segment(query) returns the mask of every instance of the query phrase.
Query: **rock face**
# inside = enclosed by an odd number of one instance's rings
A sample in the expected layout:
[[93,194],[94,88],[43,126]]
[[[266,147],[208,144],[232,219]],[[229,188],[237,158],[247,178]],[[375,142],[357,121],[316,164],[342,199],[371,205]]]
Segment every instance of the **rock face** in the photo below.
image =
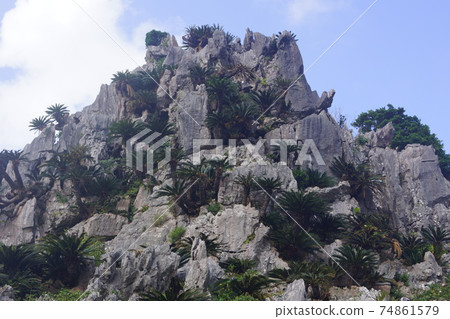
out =
[[434,283],[441,281],[443,272],[441,267],[436,261],[434,255],[430,252],[425,252],[424,261],[411,266],[405,266],[398,260],[392,260],[386,261],[380,264],[378,271],[384,274],[384,277],[390,279],[394,278],[395,274],[409,274],[409,290],[420,289],[424,289]]
[[205,242],[196,237],[193,243],[192,247],[191,258],[187,266],[188,270],[185,280],[185,287],[189,289],[195,289],[206,290],[212,283],[225,276],[224,271],[220,267],[216,260],[211,257],[207,257],[207,252]]
[[283,295],[282,298],[283,301],[306,301],[306,291],[305,284],[303,279],[298,279],[300,280],[296,280],[287,286],[286,290]]
[[413,265],[411,271],[409,272],[410,276],[411,287],[418,289],[423,289],[430,285],[430,284],[435,283],[442,279],[442,269],[437,263],[433,254],[429,251],[425,253],[424,262]]
[[258,216],[259,212],[254,208],[241,205],[235,205],[231,208],[228,208],[214,216],[210,214],[200,216],[187,227],[186,232],[186,236],[191,236],[198,237],[201,232],[212,238],[216,238],[223,252],[219,254],[219,258],[222,262],[229,258],[234,257],[245,259],[249,259],[258,261],[257,269],[264,273],[275,268],[287,268],[287,264],[278,257],[278,253],[270,244],[266,236],[269,230],[268,228],[260,223]]
[[[290,169],[286,166],[279,163],[273,164],[267,162],[263,165],[258,165],[257,163],[253,163],[236,167],[230,173],[226,175],[219,190],[218,201],[225,205],[229,205],[233,203],[244,203],[242,186],[236,184],[234,181],[239,175],[246,175],[250,173],[256,178],[279,178],[282,184],[281,189],[284,190],[297,190],[297,183]],[[251,200],[261,203],[263,201],[260,199],[266,195],[258,190],[250,193]]]
[[392,141],[393,137],[394,137],[395,131],[393,124],[391,122],[382,128],[369,132],[364,135],[368,140],[368,146],[372,148],[376,147],[381,148],[385,148],[389,146]]
[[330,290],[330,300],[349,301],[376,301],[380,293],[380,291],[372,289],[369,290],[365,287],[359,287],[353,286],[350,288],[346,288],[348,287],[343,288],[333,287]]
[[111,214],[99,214],[92,217],[78,224],[71,228],[68,232],[70,234],[75,234],[79,236],[85,234],[89,236],[93,236],[104,237],[109,238],[117,236],[121,229],[124,225],[128,224],[128,220],[124,217],[119,215]]
[[392,149],[375,148],[370,150],[369,157],[373,167],[376,172],[385,176],[386,187],[378,203],[379,211],[390,212],[394,226],[404,231],[407,229],[417,231],[423,226],[430,224],[441,225],[448,225],[450,213],[450,182],[444,178],[438,165],[438,160],[432,147],[414,144],[408,146],[400,153]]
[[335,157],[346,155],[352,159],[352,154],[350,144],[348,140],[348,136],[345,131],[340,128],[330,114],[323,110],[318,114],[312,114],[292,124],[286,124],[266,134],[265,138],[268,140],[283,139],[292,139],[299,142],[300,146],[308,140],[312,140],[317,148],[323,160],[322,164],[316,156],[310,156],[310,160],[302,161],[301,166],[305,168],[310,167],[324,171],[330,172],[328,168]]
[[11,286],[7,285],[0,287],[0,301],[14,301],[14,290]]
[[19,210],[17,215],[10,220],[1,215],[1,217],[0,228],[0,241],[7,245],[17,245],[23,243],[30,243],[34,241],[36,235],[35,232],[36,221],[35,218],[35,210],[37,210],[36,206],[37,202],[36,197],[27,201]]
[[[257,270],[262,273],[278,268],[288,268],[268,238],[269,228],[261,222],[261,216],[276,209],[270,201],[265,212],[260,211],[267,199],[266,193],[256,188],[249,193],[250,204],[245,206],[244,189],[234,181],[240,175],[252,174],[256,178],[278,178],[282,185],[273,194],[275,199],[284,191],[299,190],[291,168],[311,168],[331,174],[330,165],[336,157],[344,156],[348,160],[369,160],[375,172],[384,176],[386,187],[370,208],[371,213],[389,213],[393,227],[402,232],[418,231],[429,224],[440,225],[444,228],[450,224],[450,182],[443,178],[432,146],[408,145],[402,152],[389,148],[395,131],[391,123],[376,131],[364,134],[368,141],[366,145],[357,145],[351,131],[339,125],[328,112],[335,94],[334,90],[320,94],[310,88],[305,78],[302,58],[293,35],[287,31],[272,37],[248,30],[242,44],[240,40],[228,43],[224,31],[216,30],[203,48],[180,48],[174,37],[169,35],[162,46],[147,46],[145,70],[152,71],[163,66],[156,95],[158,108],[176,127],[175,141],[187,152],[191,152],[194,139],[211,139],[212,135],[204,122],[212,107],[205,84],[194,83],[190,73],[191,66],[205,67],[212,63],[219,75],[237,66],[252,70],[255,80],[232,78],[243,92],[262,90],[281,82],[288,83],[297,80],[280,101],[291,108],[280,116],[275,109],[266,110],[264,119],[251,129],[258,134],[249,138],[252,144],[262,144],[258,160],[241,140],[236,149],[236,162],[232,170],[225,171],[220,185],[217,201],[223,209],[214,216],[203,206],[198,217],[180,215],[167,204],[169,198],[154,195],[161,187],[172,185],[167,167],[156,172],[154,188],[141,186],[134,201],[124,196],[116,207],[117,211],[135,212],[131,222],[119,215],[107,214],[84,217],[77,211],[73,186],[69,180],[54,184],[53,188],[42,196],[27,195],[14,212],[0,211],[0,242],[7,245],[33,243],[45,234],[67,231],[72,234],[98,236],[106,239],[103,263],[96,268],[88,286],[89,300],[137,300],[144,290],[152,288],[164,291],[174,276],[184,280],[186,288],[196,288],[206,291],[211,284],[226,275],[219,263],[233,257],[257,261]],[[28,161],[20,164],[19,169],[27,186],[30,181],[30,171],[49,159],[53,152],[62,152],[80,144],[88,147],[95,163],[123,155],[120,143],[108,139],[108,130],[112,122],[127,118],[144,120],[152,115],[148,110],[139,115],[129,114],[126,105],[127,100],[118,90],[118,84],[101,85],[99,94],[93,104],[68,117],[61,131],[51,124],[23,149]],[[392,278],[396,272],[409,272],[412,286],[420,289],[442,278],[442,270],[431,253],[427,253],[423,262],[408,268],[396,260],[383,263],[380,268],[387,278]],[[328,201],[333,215],[340,214],[348,215],[361,204],[350,195],[350,183],[340,181],[336,186],[323,189],[310,188]],[[186,227],[185,236],[193,239],[189,263],[180,268],[180,258],[169,243],[169,234],[176,227]],[[303,150],[289,154],[287,166],[264,154],[270,150],[271,142],[279,139],[292,140]],[[332,300],[375,300],[378,293],[360,286],[349,289],[335,289],[330,292]],[[298,280],[288,285],[282,300],[306,300],[305,281]],[[221,249],[217,256],[209,256],[203,236],[217,241]],[[337,240],[324,248],[331,256],[345,241]],[[2,199],[8,197],[8,184],[2,179],[0,186]],[[0,289],[0,298],[14,298],[7,286]],[[92,204],[99,199],[89,195],[82,200]],[[319,252],[315,258],[328,260],[327,253]],[[225,149],[230,155],[232,149],[229,145]],[[5,169],[11,173],[11,165]]]

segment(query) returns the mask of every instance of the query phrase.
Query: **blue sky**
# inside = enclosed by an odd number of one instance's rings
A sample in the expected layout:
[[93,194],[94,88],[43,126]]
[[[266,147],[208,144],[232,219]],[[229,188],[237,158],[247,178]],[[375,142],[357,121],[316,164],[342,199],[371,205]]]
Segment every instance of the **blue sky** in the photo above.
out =
[[[351,121],[361,112],[391,104],[405,108],[408,114],[418,116],[443,141],[448,152],[450,148],[450,131],[447,123],[450,116],[449,100],[446,93],[450,91],[450,1],[395,0],[379,0],[374,6],[306,75],[311,88],[320,92],[335,89],[336,94],[331,114],[342,113]],[[5,119],[0,129],[0,148],[21,148],[33,138],[33,133],[28,132],[28,121],[44,113],[46,107],[54,103],[65,103],[74,111],[92,103],[102,83],[109,83],[111,74],[121,70],[138,67],[70,0],[1,0],[0,5],[0,116]],[[288,29],[296,34],[306,68],[371,4],[374,0],[289,0],[207,1],[77,0],[79,4],[110,33],[139,64],[144,64],[144,34],[154,28],[170,32],[180,38],[187,26],[218,23],[237,36],[243,38],[246,28],[269,35]]]

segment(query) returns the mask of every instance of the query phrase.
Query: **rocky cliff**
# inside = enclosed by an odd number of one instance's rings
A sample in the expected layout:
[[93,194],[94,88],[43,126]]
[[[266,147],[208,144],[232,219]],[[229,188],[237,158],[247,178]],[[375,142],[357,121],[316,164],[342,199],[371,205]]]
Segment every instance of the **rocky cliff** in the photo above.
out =
[[[174,183],[169,166],[159,169],[152,179],[144,176],[144,181],[153,181],[152,187],[142,182],[135,194],[119,194],[123,209],[133,217],[117,214],[118,208],[110,212],[90,210],[85,216],[76,209],[77,201],[74,182],[54,183],[46,193],[38,196],[30,190],[20,202],[4,207],[0,216],[0,241],[7,245],[35,243],[48,233],[86,234],[103,238],[105,249],[101,264],[90,270],[85,286],[88,300],[135,300],[144,291],[151,288],[161,291],[167,290],[172,278],[176,277],[183,281],[186,288],[207,292],[210,286],[228,274],[222,263],[231,258],[255,260],[255,271],[265,274],[274,269],[286,269],[290,267],[272,238],[266,218],[275,210],[282,193],[300,190],[294,170],[311,168],[332,176],[331,164],[338,157],[357,163],[368,161],[374,174],[380,174],[384,182],[379,194],[365,197],[357,196],[347,182],[340,182],[337,186],[305,189],[326,198],[333,216],[352,215],[357,211],[361,214],[386,216],[390,226],[400,233],[419,232],[423,226],[439,225],[444,229],[450,226],[450,182],[442,176],[434,150],[430,146],[410,145],[400,152],[388,147],[394,133],[391,125],[366,135],[368,143],[362,146],[355,143],[351,131],[337,124],[327,110],[332,104],[334,90],[320,94],[310,88],[303,74],[303,61],[295,39],[289,32],[270,37],[248,30],[243,42],[239,39],[229,42],[225,32],[216,30],[203,47],[182,49],[170,34],[162,45],[147,47],[146,64],[132,72],[162,70],[156,91],[156,107],[177,129],[172,141],[189,153],[193,147],[193,140],[218,138],[204,120],[219,107],[206,83],[193,81],[192,68],[213,66],[219,77],[225,74],[234,81],[240,95],[257,91],[265,92],[282,81],[289,84],[298,79],[287,91],[279,91],[280,102],[268,110],[260,110],[248,131],[251,144],[262,143],[259,160],[248,146],[239,142],[236,147],[236,162],[219,180],[217,197],[207,204],[201,203],[197,214],[183,214],[170,198],[157,193]],[[102,86],[95,102],[80,112],[70,115],[61,131],[56,131],[54,125],[44,129],[23,151],[27,160],[20,163],[19,170],[26,186],[34,184],[30,173],[57,153],[69,151],[78,145],[86,145],[92,158],[90,166],[118,157],[126,157],[120,142],[108,136],[111,123],[127,118],[144,121],[156,111],[149,109],[136,114],[128,109],[130,97],[120,91],[118,83]],[[267,191],[254,185],[247,194],[243,183],[236,183],[237,178],[251,174],[253,178],[279,180],[279,185],[266,206]],[[169,240],[171,231],[176,227],[184,227],[183,238],[192,238],[188,261],[184,262]],[[283,286],[268,289],[267,298],[303,299],[307,295],[291,287],[306,287],[303,281],[294,281],[283,296]],[[286,164],[277,159],[270,142],[275,140],[294,140],[299,148],[288,151]],[[432,278],[417,275],[416,286],[426,285],[441,278],[441,270]],[[432,253],[427,253],[423,267],[439,268]],[[213,237],[221,250],[211,256],[206,245]],[[99,197],[84,193],[82,200],[86,205],[96,201]],[[396,265],[383,265],[387,278],[393,278],[396,272],[391,270]],[[3,198],[8,198],[9,184],[2,180]],[[301,149],[313,140],[314,147],[301,156]],[[224,155],[233,151],[226,141]],[[49,178],[44,178],[40,188],[50,184]],[[6,171],[12,176],[13,164],[9,163]],[[242,140],[246,136],[225,134]],[[319,257],[305,257],[304,260],[314,261]],[[407,271],[405,267],[398,266],[397,272]],[[252,76],[245,76],[245,70],[250,70]],[[279,111],[280,103],[287,109]],[[211,205],[221,208],[216,212]]]

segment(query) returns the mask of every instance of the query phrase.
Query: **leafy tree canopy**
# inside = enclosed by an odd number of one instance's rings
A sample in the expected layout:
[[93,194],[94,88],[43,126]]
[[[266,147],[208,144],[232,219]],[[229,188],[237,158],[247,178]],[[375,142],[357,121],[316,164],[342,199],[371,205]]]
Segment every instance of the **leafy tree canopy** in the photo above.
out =
[[146,34],[146,38],[145,40],[146,46],[157,46],[161,44],[161,41],[167,37],[168,34],[169,33],[156,30],[152,30]]
[[411,144],[416,143],[424,145],[432,145],[436,151],[441,169],[444,176],[450,180],[450,155],[445,153],[443,144],[436,136],[430,132],[429,126],[421,123],[420,119],[416,116],[410,116],[405,113],[405,108],[396,108],[389,104],[385,107],[361,113],[351,125],[357,128],[363,133],[383,127],[391,121],[395,129],[395,134],[390,146],[401,150],[405,148],[407,144]]

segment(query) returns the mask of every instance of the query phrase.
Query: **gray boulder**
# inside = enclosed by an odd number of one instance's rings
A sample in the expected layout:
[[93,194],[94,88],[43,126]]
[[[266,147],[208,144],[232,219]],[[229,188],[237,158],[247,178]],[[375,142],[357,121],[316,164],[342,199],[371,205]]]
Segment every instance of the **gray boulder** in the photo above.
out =
[[6,286],[0,287],[0,301],[14,301],[14,288],[8,285],[4,285]]
[[306,290],[305,283],[303,279],[298,279],[300,280],[296,280],[288,285],[282,297],[282,301],[306,301]]
[[431,284],[438,282],[442,279],[442,269],[437,263],[433,254],[429,251],[425,253],[424,262],[413,265],[409,272],[410,276],[410,282],[411,288],[420,289],[424,289]]

